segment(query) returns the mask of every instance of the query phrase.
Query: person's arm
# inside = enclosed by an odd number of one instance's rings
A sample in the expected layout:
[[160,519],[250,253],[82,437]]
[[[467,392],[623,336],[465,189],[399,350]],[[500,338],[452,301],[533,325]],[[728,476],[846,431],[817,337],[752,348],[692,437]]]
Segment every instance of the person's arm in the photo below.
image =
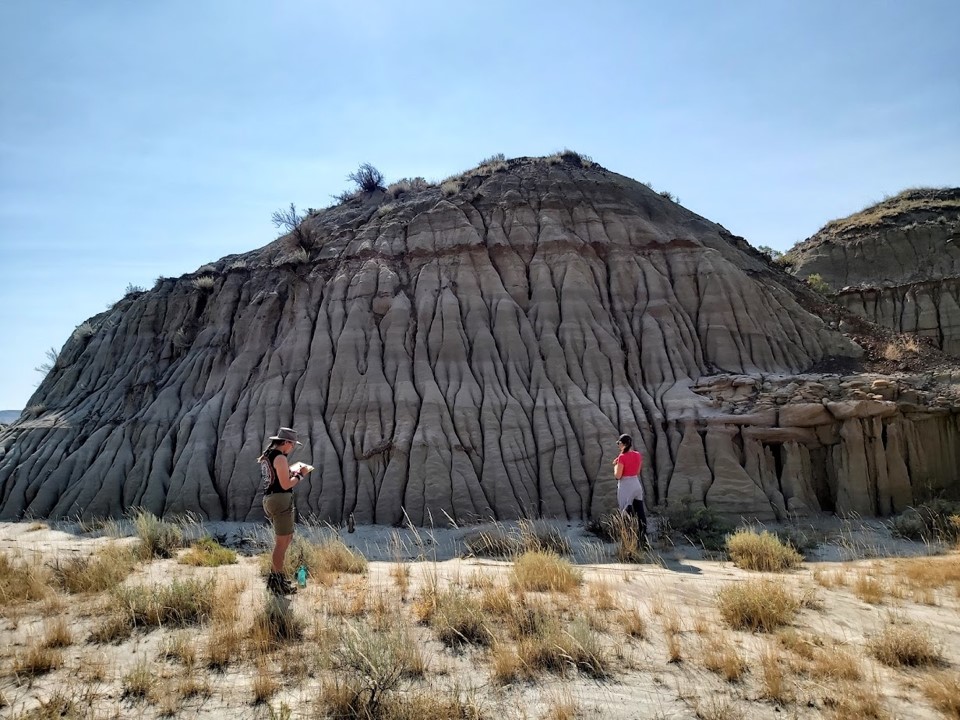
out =
[[286,455],[278,455],[274,461],[274,469],[276,470],[279,484],[283,490],[290,490],[299,482],[300,478],[298,474],[290,472],[288,461]]
[[623,467],[620,455],[614,461],[614,475],[617,480],[620,480],[623,474]]

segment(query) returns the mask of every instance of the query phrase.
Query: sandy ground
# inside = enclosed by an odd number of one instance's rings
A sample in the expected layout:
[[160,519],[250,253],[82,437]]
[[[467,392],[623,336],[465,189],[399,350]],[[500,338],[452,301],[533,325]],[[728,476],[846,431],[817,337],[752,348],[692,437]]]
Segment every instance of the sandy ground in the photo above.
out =
[[[729,584],[770,576],[808,601],[787,631],[813,645],[854,655],[863,672],[858,684],[882,698],[883,718],[942,718],[921,689],[927,675],[937,672],[956,673],[960,663],[960,585],[955,582],[921,593],[900,580],[909,557],[956,566],[959,557],[953,549],[892,539],[882,522],[826,520],[802,529],[819,543],[801,569],[785,573],[749,573],[686,544],[658,542],[647,563],[626,565],[612,561],[612,548],[573,523],[553,523],[568,539],[585,581],[577,596],[555,600],[572,614],[587,613],[616,658],[613,676],[597,681],[574,671],[561,676],[546,674],[536,681],[500,685],[492,681],[488,649],[451,650],[440,643],[429,628],[411,623],[414,638],[429,659],[428,685],[454,688],[479,702],[487,717],[510,718],[582,717],[587,718],[806,718],[839,717],[836,705],[841,686],[803,673],[788,676],[789,691],[778,701],[766,698],[760,657],[778,642],[778,635],[727,630],[717,613],[716,592]],[[171,682],[183,671],[160,652],[172,635],[185,634],[201,648],[207,637],[206,627],[138,633],[118,645],[95,644],[85,639],[109,606],[110,596],[66,596],[0,609],[0,716],[20,718],[58,691],[77,698],[87,717],[160,717],[172,714],[158,703],[123,696],[123,677],[145,661],[157,676]],[[292,598],[289,608],[311,627],[333,627],[349,621],[331,609],[358,595],[389,597],[406,611],[424,584],[437,581],[479,593],[478,586],[510,583],[512,562],[465,557],[464,537],[480,530],[512,529],[492,524],[483,527],[430,529],[359,527],[355,533],[324,527],[299,528],[301,533],[319,539],[336,535],[371,561],[366,576],[342,576],[332,588],[313,583]],[[221,672],[199,669],[209,684],[209,695],[186,698],[171,713],[177,717],[234,718],[313,717],[319,675],[294,678],[289,662],[313,663],[304,647],[279,653],[268,661],[280,690],[264,703],[253,705],[251,688],[257,671],[252,663],[234,663]],[[271,537],[265,527],[239,523],[195,523],[185,529],[193,538],[208,533],[242,552],[238,565],[196,569],[171,560],[156,560],[137,569],[126,583],[158,584],[189,576],[235,578],[246,588],[240,598],[243,623],[265,602],[258,553],[270,547]],[[93,554],[110,542],[135,543],[131,537],[117,539],[101,531],[84,533],[75,524],[0,523],[0,552],[16,562],[47,563],[78,554]],[[929,631],[943,657],[934,668],[888,668],[868,654],[869,640],[893,622]],[[25,680],[13,671],[14,660],[42,635],[52,617],[66,617],[73,632],[60,669]],[[704,667],[705,649],[717,638],[725,639],[746,660],[746,674],[731,683]],[[628,638],[616,625],[617,610],[635,608],[647,624],[646,639]],[[858,578],[875,577],[890,591],[880,602],[867,603],[854,592]],[[401,599],[392,570],[398,562],[409,565],[411,582],[406,599]],[[614,598],[615,610],[594,613],[590,605],[605,591]],[[671,659],[670,637],[678,644],[680,657]],[[123,536],[129,529],[119,526],[105,530]],[[573,715],[558,714],[561,705],[576,709]]]

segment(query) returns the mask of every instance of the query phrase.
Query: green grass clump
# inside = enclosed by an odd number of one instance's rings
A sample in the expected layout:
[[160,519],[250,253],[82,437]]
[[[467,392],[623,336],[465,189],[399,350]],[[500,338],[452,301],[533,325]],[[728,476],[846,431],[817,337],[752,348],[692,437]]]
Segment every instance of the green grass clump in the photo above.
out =
[[161,519],[147,511],[138,511],[133,518],[137,534],[140,539],[140,550],[143,557],[148,558],[154,557],[161,558],[168,558],[173,557],[174,553],[183,546],[183,535],[179,526]]
[[726,537],[733,529],[732,525],[709,508],[705,507],[694,508],[691,498],[685,497],[677,504],[667,506],[665,516],[669,533],[680,535],[694,545],[700,546],[708,551],[719,551],[724,549]]

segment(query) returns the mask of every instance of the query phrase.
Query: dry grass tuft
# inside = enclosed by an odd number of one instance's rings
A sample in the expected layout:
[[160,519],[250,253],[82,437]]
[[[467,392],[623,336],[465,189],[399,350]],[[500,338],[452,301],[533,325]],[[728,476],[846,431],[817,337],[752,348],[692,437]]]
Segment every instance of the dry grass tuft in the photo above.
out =
[[803,558],[794,548],[784,545],[776,535],[766,531],[759,533],[751,529],[742,528],[726,538],[726,550],[735,565],[743,569],[770,572],[779,572],[797,567],[802,564]]
[[469,555],[480,557],[513,558],[527,552],[546,552],[558,555],[569,555],[571,551],[569,542],[557,529],[528,520],[520,520],[515,529],[506,529],[499,527],[495,530],[476,533],[466,536],[464,542]]
[[394,688],[372,691],[370,686],[359,678],[337,678],[324,680],[321,684],[316,704],[323,717],[365,720],[483,720],[487,717],[475,701],[462,698],[456,690],[436,690],[429,688],[418,688],[414,691],[403,694],[396,692]]
[[860,599],[870,604],[881,604],[890,594],[890,589],[883,580],[870,572],[866,570],[860,570],[857,574],[853,582],[852,588],[855,595]]
[[197,657],[196,646],[192,636],[185,632],[178,632],[165,639],[164,643],[161,645],[160,658],[178,661],[188,668],[192,668],[196,665]]
[[[91,716],[86,703],[69,696],[57,689],[48,700],[40,701],[39,705],[31,710],[16,716],[11,720],[84,720]],[[0,701],[0,708],[4,708],[4,703]]]
[[816,583],[825,588],[832,589],[839,587],[845,587],[847,584],[846,569],[831,570],[829,571],[818,568],[814,570],[813,577]]
[[166,626],[180,627],[197,624],[210,618],[218,600],[218,586],[214,580],[187,579],[183,581],[176,580],[168,585],[118,587],[113,592],[110,604],[111,612],[103,622],[96,628],[91,636],[92,642],[115,642],[130,636],[135,629]]
[[230,663],[243,657],[244,643],[244,633],[233,623],[215,624],[208,638],[204,655],[207,667],[219,670],[226,668]]
[[65,618],[62,616],[49,620],[45,624],[43,637],[41,643],[43,647],[50,648],[62,648],[70,646],[73,642],[72,638],[72,634]]
[[0,606],[4,606],[43,599],[50,593],[46,569],[39,566],[31,566],[21,563],[14,563],[6,554],[0,554]]
[[557,634],[561,628],[560,619],[557,613],[551,611],[546,604],[538,600],[529,601],[525,598],[516,603],[509,614],[505,618],[508,634],[514,639],[534,638],[540,640]]
[[462,698],[456,689],[448,690],[417,689],[417,691],[403,695],[392,696],[386,705],[385,720],[423,720],[427,718],[439,720],[486,720],[487,716],[478,702],[472,697]]
[[288,600],[267,593],[265,602],[261,610],[255,615],[250,635],[251,644],[256,651],[263,653],[280,647],[286,643],[301,640],[304,635],[305,623],[292,609]]
[[890,717],[885,705],[883,694],[878,687],[866,687],[861,683],[845,682],[829,686],[828,693],[823,700],[825,711],[824,715],[831,720],[885,720]]
[[147,699],[155,687],[157,680],[157,675],[156,668],[146,661],[140,661],[122,678],[123,698]]
[[932,639],[930,632],[926,629],[897,623],[889,625],[869,641],[868,646],[874,657],[882,663],[891,667],[910,666],[928,666],[943,662],[942,654]]
[[[292,576],[300,566],[304,566],[310,578],[324,585],[331,583],[336,573],[357,574],[366,574],[368,564],[366,559],[358,552],[347,547],[339,537],[326,539],[319,543],[314,543],[304,537],[296,536],[285,557],[284,569],[288,576]],[[270,554],[266,553],[260,557],[260,568],[263,576],[269,572],[271,563]]]
[[409,564],[403,563],[397,563],[392,566],[390,570],[390,575],[393,579],[400,593],[402,601],[406,601],[407,596],[409,589],[411,572]]
[[17,676],[35,677],[47,673],[60,667],[63,662],[61,651],[47,647],[41,642],[31,645],[23,651],[15,653],[12,664],[12,673]]
[[490,654],[492,680],[499,684],[508,684],[533,678],[534,674],[520,657],[517,646],[507,643],[496,642],[492,647]]
[[938,557],[915,558],[900,560],[895,563],[892,571],[896,577],[907,582],[914,591],[929,591],[952,587],[960,595],[960,554],[952,554]]
[[754,631],[769,632],[792,621],[800,606],[800,601],[787,589],[781,584],[770,580],[751,580],[727,585],[717,593],[717,605],[722,619],[735,629],[744,629]]
[[704,646],[702,655],[704,667],[722,677],[729,682],[738,681],[748,668],[747,662],[741,654],[731,636],[727,632],[709,637]]
[[487,646],[492,642],[493,635],[486,622],[481,603],[472,597],[458,590],[447,590],[438,596],[436,607],[429,617],[428,623],[435,631],[439,640],[450,648],[467,644]]
[[820,650],[816,653],[810,668],[810,672],[812,676],[819,679],[856,681],[862,679],[864,675],[860,659],[854,655],[837,647]]
[[612,585],[607,581],[597,581],[589,584],[588,586],[591,599],[591,606],[594,610],[601,611],[609,611],[618,607]]
[[598,635],[584,621],[574,621],[568,628],[562,629],[557,625],[552,624],[542,630],[539,634],[525,636],[517,643],[517,653],[520,661],[527,672],[546,671],[563,674],[569,669],[573,669],[595,678],[605,678],[612,674],[613,660]]
[[191,673],[179,679],[176,685],[176,693],[182,700],[194,697],[209,697],[213,692],[208,680]]
[[463,182],[459,180],[448,180],[450,181],[443,182],[440,187],[442,194],[446,197],[450,197],[458,193],[463,187]]
[[480,599],[481,610],[486,614],[490,614],[501,618],[510,616],[513,612],[518,602],[522,604],[525,599],[521,592],[518,596],[512,593],[504,586],[493,586],[482,591]]
[[629,637],[641,639],[647,638],[648,633],[646,621],[637,608],[632,607],[621,610],[617,619],[617,623]]
[[178,563],[186,565],[208,567],[215,567],[237,563],[237,553],[231,549],[221,546],[217,541],[210,537],[204,537],[194,543],[188,551],[178,558]]
[[135,567],[138,561],[135,552],[128,546],[112,543],[91,557],[73,557],[64,561],[56,560],[52,568],[52,577],[57,586],[72,594],[97,593],[112,590],[125,580]]
[[545,699],[545,711],[542,716],[542,720],[575,720],[581,716],[581,710],[579,705],[569,691],[564,690],[552,694]]
[[570,593],[578,589],[583,580],[582,573],[567,560],[553,553],[540,551],[530,551],[517,557],[513,569],[513,586],[519,589],[529,591],[550,591]]
[[742,712],[736,705],[734,700],[730,697],[718,695],[710,695],[704,698],[698,697],[695,701],[695,711],[697,720],[740,720],[744,717]]
[[960,672],[954,671],[942,671],[931,675],[921,681],[921,688],[924,694],[934,707],[946,717],[956,720],[960,720]]
[[788,669],[786,661],[781,651],[775,647],[766,647],[760,655],[760,697],[782,704],[790,702],[793,698],[793,688],[788,675]]
[[259,664],[255,675],[252,681],[252,704],[257,705],[262,704],[266,702],[277,693],[280,688],[279,682],[269,671],[265,664]]

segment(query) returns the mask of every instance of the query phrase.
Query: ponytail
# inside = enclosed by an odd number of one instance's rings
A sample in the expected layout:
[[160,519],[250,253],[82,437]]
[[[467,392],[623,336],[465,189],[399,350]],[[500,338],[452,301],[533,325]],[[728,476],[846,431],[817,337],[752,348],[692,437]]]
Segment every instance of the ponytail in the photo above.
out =
[[276,447],[281,443],[286,441],[278,440],[271,440],[270,444],[266,447],[261,455],[257,459],[258,463],[263,461],[266,457],[268,452]]

